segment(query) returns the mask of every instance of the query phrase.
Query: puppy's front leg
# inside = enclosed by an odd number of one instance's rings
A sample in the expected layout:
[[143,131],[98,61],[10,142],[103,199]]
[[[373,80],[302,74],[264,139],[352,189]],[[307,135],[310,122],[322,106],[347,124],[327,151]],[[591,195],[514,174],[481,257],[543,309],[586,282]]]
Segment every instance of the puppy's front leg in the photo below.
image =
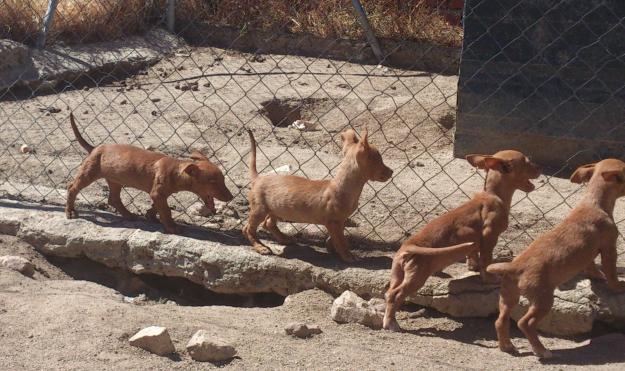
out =
[[617,256],[616,245],[615,243],[610,246],[604,246],[601,250],[602,270],[605,275],[609,288],[613,291],[617,293],[625,293],[625,282],[618,280],[616,265]]
[[480,273],[483,282],[491,283],[495,283],[499,281],[498,276],[486,272],[486,267],[492,263],[492,258],[494,247],[496,246],[498,238],[498,234],[495,233],[491,227],[484,227],[482,234],[482,237],[479,249]]
[[357,260],[355,256],[349,251],[349,245],[344,235],[344,222],[332,221],[326,225],[326,227],[330,236],[330,241],[335,251],[343,261],[349,263],[353,262]]
[[160,220],[164,227],[166,233],[175,234],[181,234],[181,229],[173,220],[170,209],[167,202],[167,196],[165,196],[157,190],[150,193],[153,203],[153,208],[155,208],[159,216]]

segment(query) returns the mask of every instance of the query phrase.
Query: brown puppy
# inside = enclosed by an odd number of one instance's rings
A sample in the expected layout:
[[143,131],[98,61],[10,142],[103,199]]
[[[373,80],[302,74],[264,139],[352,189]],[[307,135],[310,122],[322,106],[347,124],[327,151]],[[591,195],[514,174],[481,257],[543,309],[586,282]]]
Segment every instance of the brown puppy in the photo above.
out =
[[98,179],[105,178],[109,187],[108,203],[118,211],[124,218],[132,220],[137,217],[127,210],[121,201],[120,194],[122,187],[127,186],[148,192],[154,204],[145,216],[155,221],[157,212],[167,233],[180,233],[180,228],[173,221],[167,199],[171,194],[181,191],[189,191],[198,195],[208,207],[214,210],[213,196],[222,201],[229,201],[234,197],[225,186],[223,173],[201,153],[194,151],[191,156],[192,161],[175,159],[162,154],[123,144],[107,144],[94,147],[83,138],[78,130],[72,113],[70,116],[71,127],[78,142],[89,154],[83,161],[74,181],[69,184],[66,208],[66,218],[76,218],[78,215],[74,208],[75,199],[79,191]]
[[251,143],[250,171],[252,180],[251,189],[248,196],[250,208],[248,222],[243,228],[243,232],[257,252],[270,255],[271,251],[259,241],[256,234],[257,229],[260,224],[271,233],[278,242],[288,244],[291,240],[278,229],[277,225],[279,221],[319,224],[326,226],[329,234],[328,248],[333,248],[343,261],[350,262],[355,260],[354,256],[350,253],[348,243],[343,233],[346,220],[357,208],[360,195],[364,185],[369,180],[385,182],[392,176],[393,171],[385,165],[378,150],[368,142],[366,129],[359,140],[354,131],[350,129],[341,134],[344,158],[337,170],[336,176],[330,180],[312,180],[290,175],[271,175],[259,176],[256,167],[256,143],[252,133],[248,130]]
[[[618,231],[612,215],[616,199],[625,195],[625,163],[615,159],[608,159],[578,168],[571,177],[571,182],[578,183],[590,181],[588,188],[583,198],[564,220],[553,229],[539,237],[522,253],[510,263],[499,263],[488,266],[487,271],[502,276],[499,307],[500,313],[495,325],[499,342],[499,346],[502,351],[511,352],[517,351],[510,340],[509,329],[510,313],[519,300],[519,294],[524,296],[531,302],[527,312],[517,323],[529,341],[533,351],[538,357],[548,358],[553,355],[540,342],[536,329],[538,323],[551,309],[553,302],[553,293],[556,287],[583,271],[595,278],[607,279],[608,286],[617,293],[625,292],[625,282],[618,281],[616,267],[616,242]],[[601,253],[603,275],[595,266],[594,258]]]
[[483,280],[490,281],[494,277],[488,277],[484,269],[492,262],[492,253],[500,234],[507,229],[511,200],[515,190],[520,189],[526,192],[532,191],[534,187],[530,180],[540,176],[540,169],[519,151],[508,150],[498,152],[492,156],[480,155],[469,155],[466,160],[477,168],[488,170],[483,191],[461,206],[442,215],[427,224],[421,231],[404,242],[393,258],[390,286],[386,294],[386,309],[383,324],[384,330],[401,331],[395,315],[407,295],[416,291],[423,286],[429,276],[466,256],[469,268],[475,271],[480,270]]

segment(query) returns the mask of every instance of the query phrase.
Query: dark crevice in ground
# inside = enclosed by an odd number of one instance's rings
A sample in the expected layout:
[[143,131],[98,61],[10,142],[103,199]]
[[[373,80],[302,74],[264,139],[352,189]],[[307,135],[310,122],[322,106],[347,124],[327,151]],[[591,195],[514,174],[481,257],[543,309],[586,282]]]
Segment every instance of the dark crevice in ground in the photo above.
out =
[[85,258],[64,258],[47,256],[48,261],[60,269],[73,279],[93,282],[113,289],[127,297],[137,297],[144,294],[147,302],[162,302],[173,301],[179,305],[190,306],[209,306],[214,305],[251,308],[256,307],[265,308],[281,306],[284,302],[284,297],[274,293],[259,293],[242,295],[236,294],[222,294],[213,292],[200,285],[179,277],[169,277],[152,274],[135,274],[119,268],[112,268]]

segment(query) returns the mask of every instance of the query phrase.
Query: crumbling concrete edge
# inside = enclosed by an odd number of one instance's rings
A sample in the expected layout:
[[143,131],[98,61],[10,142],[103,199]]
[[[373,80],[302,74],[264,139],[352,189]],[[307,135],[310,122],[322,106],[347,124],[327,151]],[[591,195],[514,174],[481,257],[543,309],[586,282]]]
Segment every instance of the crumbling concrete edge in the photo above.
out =
[[[67,220],[61,208],[0,199],[0,233],[18,236],[44,254],[66,257],[84,257],[111,267],[123,268],[138,274],[147,273],[187,279],[217,293],[250,293],[273,292],[284,296],[316,287],[337,296],[348,289],[363,297],[382,297],[388,282],[389,270],[370,270],[352,267],[340,270],[319,267],[297,259],[286,259],[275,256],[262,256],[252,251],[244,244],[228,244],[213,240],[204,240],[149,231],[155,225],[145,222],[127,222],[123,226],[118,217],[107,213],[92,213],[85,219]],[[559,335],[571,335],[590,331],[595,319],[620,325],[625,324],[625,295],[615,295],[586,279],[580,279],[564,291],[557,291],[553,310],[540,326],[543,331]],[[407,300],[458,317],[486,317],[497,312],[498,293],[496,286],[482,285],[475,273],[454,279],[442,279],[434,277],[416,294]],[[521,305],[513,314],[513,318],[520,318],[528,304],[522,299]]]

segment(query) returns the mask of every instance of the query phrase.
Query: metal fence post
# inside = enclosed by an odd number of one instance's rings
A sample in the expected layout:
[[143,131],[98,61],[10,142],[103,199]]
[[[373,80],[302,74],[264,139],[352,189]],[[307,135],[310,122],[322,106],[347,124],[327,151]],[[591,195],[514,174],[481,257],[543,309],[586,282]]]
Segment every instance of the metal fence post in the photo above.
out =
[[42,49],[45,45],[47,34],[52,23],[58,2],[58,0],[49,0],[47,10],[43,18],[43,25],[38,39],[36,45],[37,49]]
[[167,0],[167,28],[169,32],[174,33],[175,31],[175,10],[176,0]]
[[374,32],[369,23],[367,16],[363,7],[359,0],[352,0],[352,3],[355,9],[359,19],[359,22],[364,30],[368,41],[371,46],[374,53],[380,63],[384,60],[384,55],[376,37]]

